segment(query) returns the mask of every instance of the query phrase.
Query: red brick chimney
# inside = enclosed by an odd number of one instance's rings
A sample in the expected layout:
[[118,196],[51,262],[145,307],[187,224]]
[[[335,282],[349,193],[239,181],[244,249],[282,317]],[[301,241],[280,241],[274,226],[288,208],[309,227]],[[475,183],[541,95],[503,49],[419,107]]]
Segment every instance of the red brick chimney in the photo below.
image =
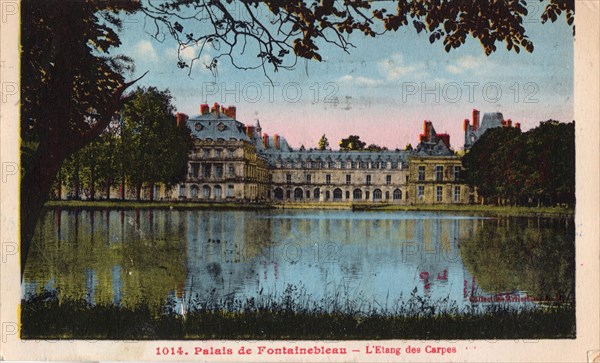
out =
[[521,125],[519,122],[515,122],[515,127],[516,129],[520,129]]
[[432,128],[432,122],[430,121],[424,120],[423,123],[423,132],[424,133],[420,134],[419,140],[423,142],[431,142]]
[[279,142],[279,136],[278,134],[274,134],[273,139],[274,137],[274,148],[278,150],[279,150],[280,147]]
[[214,113],[217,118],[219,117],[220,111],[220,105],[216,102],[215,102],[211,110],[211,113]]
[[473,131],[475,131],[477,130],[479,126],[480,116],[480,111],[476,110],[478,109],[473,109],[472,113]]
[[176,115],[176,123],[177,127],[183,127],[185,124],[188,118],[189,117],[185,114],[181,113],[178,112]]
[[469,119],[464,119],[463,124],[463,128],[465,132],[468,130],[469,123],[470,125]]
[[263,136],[263,141],[264,147],[268,149],[269,147],[269,145],[268,134],[264,133]]
[[230,105],[228,108],[224,109],[224,113],[229,117],[235,120],[236,118],[236,107]]
[[200,113],[201,115],[205,115],[209,113],[209,105],[207,104],[201,104],[200,107]]
[[248,137],[252,140],[254,139],[254,126],[246,126],[246,133]]
[[510,119],[507,120],[507,125],[508,127],[512,127],[512,120]]

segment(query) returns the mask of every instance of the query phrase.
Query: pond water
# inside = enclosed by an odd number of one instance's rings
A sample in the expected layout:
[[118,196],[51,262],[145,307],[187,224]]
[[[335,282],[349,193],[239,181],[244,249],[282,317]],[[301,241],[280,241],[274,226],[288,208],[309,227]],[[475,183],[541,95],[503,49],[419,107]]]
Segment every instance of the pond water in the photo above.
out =
[[351,306],[353,312],[376,306],[385,312],[387,307],[413,296],[453,303],[460,307],[510,301],[516,307],[536,306],[550,301],[569,300],[574,294],[574,227],[572,218],[553,219],[504,217],[498,218],[431,212],[373,212],[280,210],[258,211],[156,210],[56,210],[47,210],[37,229],[27,263],[22,291],[24,299],[51,290],[61,299],[84,299],[91,303],[131,307],[146,304],[161,312],[167,303],[173,311],[180,313],[226,299],[279,299],[293,293],[303,306],[316,306],[341,301],[346,303],[321,308],[340,311]]

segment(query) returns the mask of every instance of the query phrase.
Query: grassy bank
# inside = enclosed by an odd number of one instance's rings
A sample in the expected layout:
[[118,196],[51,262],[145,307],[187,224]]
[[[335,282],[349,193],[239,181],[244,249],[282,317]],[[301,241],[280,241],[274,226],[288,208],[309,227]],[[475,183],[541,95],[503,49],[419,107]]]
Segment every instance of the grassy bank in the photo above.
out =
[[336,202],[319,203],[305,202],[271,203],[273,204],[257,203],[227,202],[208,203],[204,202],[164,201],[134,201],[104,200],[92,201],[56,200],[47,202],[45,206],[49,208],[86,209],[184,209],[245,210],[268,209],[304,209],[333,210],[376,211],[396,212],[403,211],[436,211],[445,212],[476,213],[486,215],[550,216],[573,216],[575,211],[571,208],[555,207],[494,206],[490,205],[450,205],[446,204],[426,205],[406,205]]
[[389,205],[380,206],[375,205],[367,206],[364,210],[381,211],[438,211],[478,213],[492,215],[512,215],[535,216],[570,216],[574,215],[574,209],[561,207],[537,207],[515,206],[472,205],[427,205],[411,206]]
[[276,208],[285,209],[332,209],[362,211],[385,211],[389,212],[410,211],[431,211],[446,212],[475,213],[487,215],[551,216],[570,216],[574,215],[574,209],[570,208],[556,207],[536,207],[514,206],[475,205],[453,204],[415,205],[405,205],[374,203],[331,203],[292,202],[288,203],[276,203],[272,205]]
[[463,307],[444,299],[434,301],[417,295],[415,290],[408,299],[388,304],[351,300],[337,293],[316,301],[299,289],[289,287],[282,296],[262,295],[252,298],[233,297],[219,298],[210,293],[190,297],[185,315],[181,314],[181,307],[169,299],[161,309],[151,308],[144,301],[133,307],[118,306],[107,304],[92,305],[83,300],[58,299],[56,293],[45,293],[21,302],[21,338],[26,339],[267,339],[333,340],[392,339],[540,339],[575,338],[575,311],[572,303],[556,302],[541,308],[526,308],[507,303],[480,305],[475,304]]
[[198,202],[170,201],[131,201],[109,200],[85,201],[79,200],[54,200],[46,202],[45,206],[47,208],[85,209],[175,209],[179,210],[190,209],[232,210],[237,210],[242,209],[247,210],[268,209],[272,208],[271,205],[258,203],[247,203],[225,202],[214,203]]
[[232,312],[222,311],[199,311],[188,313],[184,318],[180,315],[166,315],[154,316],[143,306],[132,309],[109,306],[92,306],[80,301],[70,301],[66,302],[48,301],[24,304],[22,311],[21,338],[26,339],[248,339],[299,339],[312,340],[331,339],[338,340],[383,339],[546,339],[575,337],[575,312],[569,308],[523,312],[501,312],[467,316],[444,314],[429,317],[383,316],[357,316],[349,314],[325,314],[279,310],[261,310]]

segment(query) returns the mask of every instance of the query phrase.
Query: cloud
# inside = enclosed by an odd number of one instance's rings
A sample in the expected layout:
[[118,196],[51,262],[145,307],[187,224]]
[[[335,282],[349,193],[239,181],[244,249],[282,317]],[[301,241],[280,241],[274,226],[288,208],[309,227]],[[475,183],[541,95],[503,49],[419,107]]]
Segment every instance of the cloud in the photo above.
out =
[[350,75],[344,75],[338,79],[339,82],[352,83],[353,83],[360,86],[374,86],[383,84],[384,82],[383,80],[370,78],[361,76],[355,77],[354,77]]
[[472,70],[478,67],[483,64],[480,59],[470,55],[460,57],[456,60],[455,64],[451,64],[446,67],[447,71],[453,74],[458,74],[462,73],[466,71]]
[[150,41],[146,40],[140,40],[134,47],[135,51],[140,59],[145,59],[151,62],[155,62],[159,59],[153,45]]
[[391,80],[395,80],[403,78],[406,76],[410,76],[413,78],[416,76],[421,77],[427,73],[424,70],[424,66],[420,64],[406,64],[401,54],[396,53],[389,58],[378,62],[378,66],[380,70],[384,73],[387,78]]
[[448,65],[447,68],[448,72],[452,73],[453,74],[458,74],[463,72],[463,70],[459,67],[455,65]]
[[[203,50],[202,43],[198,41],[195,45],[183,46],[179,50],[179,54],[183,60],[189,63],[193,60],[195,64],[199,63],[209,65],[212,61],[212,57],[210,54],[210,46],[205,46]],[[178,50],[177,46],[169,51],[169,58],[177,59]],[[198,59],[198,56],[202,50],[202,54]]]
[[193,68],[202,72],[211,72],[207,66],[210,66],[213,60],[213,57],[210,53],[210,49],[206,47],[202,49],[202,53],[198,59],[201,48],[199,44],[180,48],[176,47],[166,49],[164,53],[165,58],[171,61],[178,61],[178,51],[180,58],[190,66],[193,60]]

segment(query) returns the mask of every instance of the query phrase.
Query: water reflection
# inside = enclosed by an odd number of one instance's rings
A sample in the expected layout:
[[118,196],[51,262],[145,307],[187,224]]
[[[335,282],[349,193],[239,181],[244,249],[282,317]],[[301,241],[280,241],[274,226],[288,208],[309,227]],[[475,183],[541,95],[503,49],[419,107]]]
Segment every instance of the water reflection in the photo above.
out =
[[553,219],[531,218],[527,219],[505,218],[486,223],[474,236],[463,245],[461,251],[466,266],[477,278],[479,286],[485,291],[516,291],[527,292],[528,298],[538,301],[571,301],[574,297],[575,276],[574,239],[575,228],[572,219]]
[[92,211],[49,210],[45,215],[36,233],[26,268],[23,289],[25,296],[56,288],[61,299],[84,299],[91,303],[134,307],[142,303],[160,312],[168,298],[181,306],[193,296],[197,295],[220,299],[229,297],[252,298],[260,295],[281,296],[290,285],[303,287],[307,298],[317,301],[336,293],[348,298],[381,305],[408,297],[416,287],[416,294],[436,300],[445,298],[467,306],[477,296],[500,292],[525,290],[537,296],[573,293],[573,224],[563,220],[551,222],[529,219],[490,219],[426,212],[378,213],[335,211],[168,211],[164,210]]

